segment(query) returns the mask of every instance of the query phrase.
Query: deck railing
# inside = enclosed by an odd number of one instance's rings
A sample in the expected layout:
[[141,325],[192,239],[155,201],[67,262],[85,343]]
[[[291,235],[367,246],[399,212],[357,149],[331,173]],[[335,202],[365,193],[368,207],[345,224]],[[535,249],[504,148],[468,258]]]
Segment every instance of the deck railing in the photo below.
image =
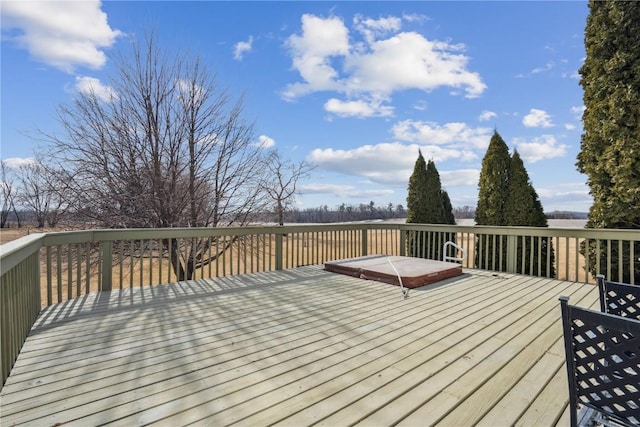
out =
[[[454,240],[467,254],[462,267],[556,277],[563,280],[595,283],[595,277],[589,273],[590,263],[581,253],[581,248],[589,243],[603,249],[607,260],[598,260],[596,275],[601,273],[611,278],[612,267],[620,274],[628,268],[633,282],[640,255],[634,252],[635,243],[640,242],[640,230],[624,230],[428,225],[383,223],[360,223],[352,224],[310,225],[271,227],[96,230],[34,234],[0,246],[0,374],[4,383],[30,330],[42,307],[57,303],[93,292],[154,285],[179,281],[284,269],[371,254],[416,255],[433,259],[442,259],[444,242]],[[628,266],[613,261],[611,254],[633,260]],[[553,247],[553,257],[543,249],[549,242]],[[525,252],[525,247],[538,248]],[[492,259],[490,263],[477,260]]]

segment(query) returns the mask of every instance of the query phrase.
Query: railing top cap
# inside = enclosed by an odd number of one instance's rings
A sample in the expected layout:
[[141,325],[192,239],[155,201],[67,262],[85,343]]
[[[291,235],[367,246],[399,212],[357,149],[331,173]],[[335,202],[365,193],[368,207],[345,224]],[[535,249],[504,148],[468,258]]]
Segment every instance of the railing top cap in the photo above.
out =
[[45,235],[45,233],[33,233],[35,234],[30,234],[0,245],[0,256],[6,256],[29,245],[42,239]]

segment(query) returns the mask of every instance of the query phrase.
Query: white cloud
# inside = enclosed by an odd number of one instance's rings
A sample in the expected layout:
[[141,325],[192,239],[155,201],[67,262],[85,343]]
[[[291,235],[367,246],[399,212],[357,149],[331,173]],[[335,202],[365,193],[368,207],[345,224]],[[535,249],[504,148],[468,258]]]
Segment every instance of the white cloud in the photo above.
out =
[[322,183],[312,183],[308,184],[304,184],[300,186],[300,190],[301,194],[334,194],[344,196],[355,190],[355,186],[351,185],[332,184]]
[[38,163],[36,159],[32,158],[24,158],[14,157],[12,158],[3,159],[2,162],[7,168],[12,169],[18,169],[23,166],[30,165],[34,165]]
[[551,117],[546,111],[537,109],[531,109],[529,113],[523,117],[522,123],[527,127],[539,127],[548,128],[554,126],[551,121]]
[[542,136],[534,138],[530,141],[528,141],[518,138],[514,140],[517,150],[524,161],[527,162],[534,163],[541,160],[565,156],[567,152],[568,146],[563,144],[558,144],[555,137],[551,135],[542,135]]
[[534,68],[531,72],[531,74],[538,74],[552,70],[555,66],[554,62],[552,61],[551,61],[547,63],[546,62],[545,66]]
[[91,0],[75,2],[48,0],[50,1],[2,1],[2,29],[19,29],[19,35],[2,35],[13,40],[28,51],[37,60],[71,74],[76,67],[80,66],[98,69],[104,66],[106,59],[103,49],[111,47],[122,32],[111,28],[107,21],[107,15],[100,9],[101,3],[97,0]]
[[[585,105],[580,105],[582,106],[575,106],[571,107],[569,111],[573,116],[576,121],[576,122],[581,123],[582,121],[582,117],[585,110]],[[565,123],[563,127],[567,130],[574,130],[579,126],[573,123]]]
[[290,84],[282,94],[285,99],[292,99],[313,92],[321,90],[334,90],[339,88],[339,84],[336,82],[337,74],[336,70],[332,67],[330,59],[336,56],[346,56],[349,52],[348,30],[341,19],[337,17],[332,17],[325,19],[313,15],[305,14],[302,18],[302,35],[293,34],[287,39],[286,44],[290,51],[293,59],[293,66],[300,74],[305,83]]
[[528,78],[536,74],[540,74],[543,73],[548,72],[555,68],[556,64],[552,61],[548,61],[544,66],[534,68],[528,73],[521,73],[516,75],[515,77],[518,78]]
[[366,18],[359,14],[354,17],[353,22],[355,27],[363,36],[368,43],[374,42],[377,38],[400,30],[402,23],[402,19],[397,17],[390,16],[390,17],[376,19]]
[[364,100],[346,101],[342,101],[335,98],[330,98],[324,105],[325,111],[343,117],[356,117],[360,118],[375,117],[388,117],[393,115],[394,108],[386,105],[382,105],[380,101],[368,101]]
[[364,190],[362,189],[358,189],[350,194],[351,197],[367,199],[392,196],[395,192],[390,189],[368,189]]
[[276,144],[275,140],[265,135],[260,135],[258,138],[258,142],[254,144],[255,146],[266,149],[275,146]]
[[302,195],[317,194],[330,194],[336,197],[343,198],[365,198],[365,199],[389,196],[394,194],[394,191],[390,189],[364,189],[351,185],[328,184],[320,183],[312,183],[301,185],[299,188]]
[[239,42],[234,45],[234,52],[233,56],[235,60],[241,61],[243,58],[245,53],[252,51],[253,36],[250,36],[248,40]]
[[579,197],[587,196],[589,193],[589,187],[584,183],[567,183],[555,185],[551,188],[541,188],[537,190],[540,196],[549,198],[556,197],[578,196]]
[[593,202],[593,198],[589,193],[589,189],[585,182],[579,183],[568,183],[555,185],[550,188],[535,188],[546,211],[561,210],[567,210],[586,211]]
[[114,90],[110,86],[106,86],[101,83],[99,79],[85,76],[76,76],[75,88],[78,92],[88,94],[94,94],[100,99],[106,102],[110,102],[117,99],[117,95]]
[[439,173],[443,187],[470,186],[477,186],[479,181],[480,171],[479,169],[458,169],[460,170],[446,171],[439,171]]
[[301,34],[292,34],[285,42],[292,59],[293,69],[300,73],[301,81],[287,85],[281,94],[284,99],[290,100],[315,92],[330,91],[346,95],[348,99],[344,104],[360,100],[382,99],[389,100],[394,92],[413,89],[429,91],[446,86],[456,91],[463,91],[468,99],[482,95],[486,87],[479,74],[468,70],[468,57],[464,55],[464,45],[428,39],[415,32],[399,32],[402,19],[394,17],[372,19],[357,15],[354,19],[355,29],[364,35],[363,40],[358,40],[352,35],[342,19],[334,16],[327,18],[306,14],[302,18]]
[[576,119],[576,120],[581,121],[582,119],[583,114],[585,110],[585,106],[583,105],[579,106],[574,106],[570,108],[571,115],[572,113]]
[[465,156],[476,157],[473,153],[431,145],[404,144],[397,142],[362,146],[348,150],[334,149],[330,148],[324,149],[314,149],[306,159],[316,165],[321,169],[351,176],[364,177],[375,183],[405,186],[413,170],[418,153],[421,149],[424,158],[433,160],[437,163],[449,159],[455,159],[468,160]]
[[307,160],[325,170],[342,173],[351,176],[365,177],[374,182],[387,184],[392,183],[405,182],[409,177],[418,154],[418,146],[409,146],[398,143],[382,143],[375,145],[367,145],[348,150],[326,148],[328,149],[315,149],[308,155]]
[[209,132],[205,134],[198,140],[198,144],[202,145],[203,146],[212,146],[218,144],[222,144],[223,142],[219,137],[217,133],[213,132]]
[[428,107],[428,106],[427,102],[423,100],[418,100],[413,106],[413,108],[419,111],[426,111]]
[[[575,71],[568,75],[569,78],[577,80],[580,80],[582,77],[578,71]],[[562,76],[565,77],[567,76]]]
[[[391,129],[394,137],[400,141],[370,145],[365,145],[349,149],[315,149],[308,155],[307,160],[317,165],[319,169],[344,175],[366,179],[372,183],[396,186],[406,188],[420,149],[425,159],[433,160],[438,165],[448,160],[476,163],[486,150],[493,132],[492,128],[470,127],[463,123],[449,123],[442,125],[431,122],[405,120],[397,123]],[[470,168],[446,171],[439,170],[443,186],[450,187],[476,186],[479,178],[479,170]]]
[[464,123],[458,122],[447,123],[442,125],[432,122],[428,122],[408,120],[397,122],[393,127],[392,132],[395,138],[404,141],[412,142],[423,144],[448,145],[461,148],[472,149],[484,149],[488,146],[493,130],[487,127],[480,127],[474,128],[470,127]]
[[487,110],[483,110],[485,111],[482,111],[478,119],[480,121],[488,121],[492,119],[497,117],[497,113]]
[[408,22],[422,22],[429,21],[430,19],[427,15],[417,14],[413,13],[415,14],[403,14],[403,19]]
[[208,92],[206,88],[202,86],[197,84],[193,80],[185,79],[177,79],[177,85],[180,95],[180,99],[184,104],[188,104],[196,100],[200,102],[204,102],[208,95]]
[[370,45],[367,51],[354,53],[345,58],[345,70],[349,76],[346,82],[346,90],[359,92],[378,93],[386,96],[400,90],[415,89],[429,91],[442,87],[463,88],[468,98],[477,97],[487,88],[478,74],[466,70],[468,58],[460,53],[465,46],[436,41],[431,41],[414,32],[405,32],[384,40],[380,40]]

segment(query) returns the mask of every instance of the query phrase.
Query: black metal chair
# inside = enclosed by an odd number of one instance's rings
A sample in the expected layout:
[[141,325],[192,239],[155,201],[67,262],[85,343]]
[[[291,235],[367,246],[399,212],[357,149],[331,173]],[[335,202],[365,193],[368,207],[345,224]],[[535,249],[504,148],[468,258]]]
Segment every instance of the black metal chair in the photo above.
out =
[[[568,305],[569,297],[560,297],[569,388],[571,419],[571,426],[600,424],[633,426],[640,425],[640,320]],[[583,407],[578,414],[578,404]]]
[[640,320],[640,286],[617,282],[607,281],[604,275],[598,275],[597,280],[599,288],[601,311],[616,315]]

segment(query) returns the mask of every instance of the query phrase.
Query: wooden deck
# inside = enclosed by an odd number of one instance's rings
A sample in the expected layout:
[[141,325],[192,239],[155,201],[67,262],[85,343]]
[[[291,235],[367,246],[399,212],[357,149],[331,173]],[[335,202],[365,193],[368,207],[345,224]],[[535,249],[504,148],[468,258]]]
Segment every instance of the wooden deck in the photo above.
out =
[[410,291],[409,298],[403,301],[399,287],[327,272],[317,265],[290,270],[181,283],[92,295],[47,308],[36,323],[1,393],[1,425],[147,425],[273,425],[411,425],[524,425],[529,426],[568,425],[568,397],[558,295],[569,295],[573,304],[595,307],[598,295],[593,285],[466,269],[463,275]]

